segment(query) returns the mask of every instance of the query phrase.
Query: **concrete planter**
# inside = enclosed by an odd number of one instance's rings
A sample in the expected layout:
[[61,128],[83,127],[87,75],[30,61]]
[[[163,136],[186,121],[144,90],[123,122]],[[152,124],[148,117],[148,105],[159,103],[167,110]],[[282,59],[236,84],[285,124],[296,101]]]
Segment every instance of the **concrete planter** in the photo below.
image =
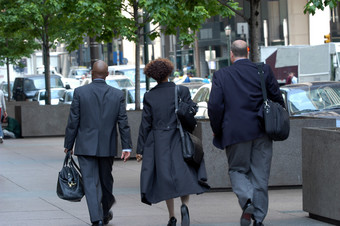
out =
[[[336,121],[335,119],[305,118],[291,118],[291,129],[289,137],[287,140],[279,142],[274,142],[273,147],[273,155],[271,171],[269,182],[269,186],[302,186],[302,155],[301,132],[302,128],[311,126],[316,127],[335,127]],[[231,186],[228,171],[228,164],[225,151],[215,148],[212,143],[212,132],[209,120],[199,120],[198,127],[195,131],[196,135],[202,139],[205,153],[205,160],[209,183],[212,188],[230,188]]]
[[326,221],[340,226],[340,175],[339,170],[340,148],[340,128],[304,128],[302,131],[302,164],[303,186],[303,210],[310,213],[311,217]]
[[[306,118],[291,118],[291,131],[288,139],[281,142],[274,142],[273,148],[273,156],[271,173],[269,183],[270,186],[287,186],[302,185],[302,159],[301,154],[302,150],[301,137],[301,130],[305,127],[335,127],[336,123],[336,119]],[[64,136],[69,113],[69,105],[58,105],[40,106],[36,104],[28,103],[24,103],[20,106],[18,102],[12,105],[15,105],[15,117],[21,124],[23,137],[60,136]],[[198,120],[198,126],[193,133],[202,140],[205,153],[205,159],[209,182],[212,188],[231,188],[228,173],[228,165],[225,151],[215,148],[212,143],[213,134],[211,129],[209,120]],[[133,150],[130,156],[135,157],[140,123],[141,119],[141,111],[127,111],[132,138]],[[121,146],[119,136],[118,139],[118,158],[121,154]]]
[[70,107],[69,105],[45,105],[26,104],[15,107],[15,117],[21,125],[21,132],[23,137],[56,136],[64,136]]

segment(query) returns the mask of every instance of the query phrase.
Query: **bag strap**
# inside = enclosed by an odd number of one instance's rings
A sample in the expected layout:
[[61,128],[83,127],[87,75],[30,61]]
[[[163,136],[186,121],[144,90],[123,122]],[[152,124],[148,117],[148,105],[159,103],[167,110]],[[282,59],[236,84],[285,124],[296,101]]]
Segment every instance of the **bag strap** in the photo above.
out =
[[264,102],[267,102],[267,93],[264,80],[263,65],[265,64],[262,62],[260,63],[258,63],[256,64],[258,69],[258,73],[260,77],[262,91],[263,97]]
[[184,132],[180,121],[178,117],[177,110],[178,112],[178,97],[179,87],[177,84],[175,87],[175,113],[177,121],[177,128],[179,129],[181,137],[184,137]]

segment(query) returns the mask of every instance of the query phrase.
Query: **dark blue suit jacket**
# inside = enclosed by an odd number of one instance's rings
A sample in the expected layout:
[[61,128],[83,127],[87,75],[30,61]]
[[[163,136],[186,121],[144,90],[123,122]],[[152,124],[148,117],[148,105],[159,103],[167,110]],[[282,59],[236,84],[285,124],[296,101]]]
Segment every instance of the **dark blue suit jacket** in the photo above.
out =
[[[208,113],[212,129],[214,133],[214,145],[218,148],[223,149],[227,146],[238,143],[252,140],[261,137],[265,134],[258,117],[259,110],[263,102],[262,92],[260,79],[258,72],[257,65],[246,59],[242,59],[235,62],[232,66],[223,68],[214,73],[212,81],[212,88],[208,105]],[[263,69],[268,98],[284,106],[283,98],[280,92],[278,83],[274,76],[272,71],[268,65],[264,65]]]

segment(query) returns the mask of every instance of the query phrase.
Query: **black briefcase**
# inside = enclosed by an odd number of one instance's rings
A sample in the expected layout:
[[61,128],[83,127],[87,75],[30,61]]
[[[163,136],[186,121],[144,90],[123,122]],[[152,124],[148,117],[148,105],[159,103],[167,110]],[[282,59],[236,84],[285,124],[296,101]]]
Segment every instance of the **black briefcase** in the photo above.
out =
[[84,191],[82,178],[79,167],[78,166],[72,157],[71,152],[72,151],[68,151],[65,157],[64,163],[62,168],[58,175],[57,187],[56,191],[59,198],[70,201],[75,202],[77,202],[82,201],[81,200],[84,195]]

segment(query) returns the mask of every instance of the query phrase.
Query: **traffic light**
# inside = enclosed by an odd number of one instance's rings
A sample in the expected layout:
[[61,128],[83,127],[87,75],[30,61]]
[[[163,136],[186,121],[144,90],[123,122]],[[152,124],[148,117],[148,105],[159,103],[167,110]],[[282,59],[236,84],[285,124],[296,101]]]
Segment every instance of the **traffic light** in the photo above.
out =
[[330,34],[326,34],[328,35],[324,35],[324,43],[330,43],[331,42],[331,38]]

